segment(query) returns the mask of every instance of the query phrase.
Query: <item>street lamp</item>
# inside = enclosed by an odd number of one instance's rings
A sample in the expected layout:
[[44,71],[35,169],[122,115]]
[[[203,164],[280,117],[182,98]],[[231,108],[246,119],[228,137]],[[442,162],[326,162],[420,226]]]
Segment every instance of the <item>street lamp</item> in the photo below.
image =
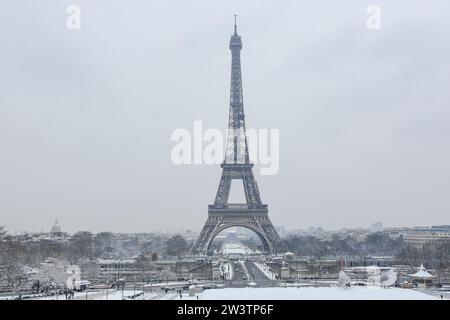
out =
[[213,264],[211,259],[210,264],[210,278],[212,284],[213,281]]
[[142,300],[145,300],[145,272],[143,268],[144,273],[143,271],[142,282]]
[[136,290],[135,284],[136,280],[134,275],[133,280],[133,300],[135,300]]

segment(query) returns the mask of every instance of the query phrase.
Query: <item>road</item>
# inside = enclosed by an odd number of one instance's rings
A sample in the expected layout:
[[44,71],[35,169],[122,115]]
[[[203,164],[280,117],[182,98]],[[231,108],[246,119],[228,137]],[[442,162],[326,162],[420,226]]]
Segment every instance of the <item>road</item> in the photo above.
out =
[[254,252],[246,246],[240,243],[225,243],[222,248],[222,252],[230,258],[233,266],[233,276],[232,280],[226,283],[226,287],[233,287],[237,288],[242,287],[270,287],[277,286],[278,282],[270,279],[250,260],[249,260]]
[[251,261],[239,260],[241,261],[233,261],[233,277],[231,281],[226,283],[227,288],[228,287],[240,288],[245,287],[272,287],[280,285],[278,282],[267,278],[265,274]]
[[271,287],[278,286],[280,282],[273,280],[269,279],[254,263],[250,261],[246,261],[245,264],[249,274],[251,275],[251,277],[258,287]]
[[232,287],[247,287],[249,282],[248,277],[244,269],[242,264],[237,261],[232,261],[233,272],[233,276],[232,280],[228,283],[227,282],[227,286]]

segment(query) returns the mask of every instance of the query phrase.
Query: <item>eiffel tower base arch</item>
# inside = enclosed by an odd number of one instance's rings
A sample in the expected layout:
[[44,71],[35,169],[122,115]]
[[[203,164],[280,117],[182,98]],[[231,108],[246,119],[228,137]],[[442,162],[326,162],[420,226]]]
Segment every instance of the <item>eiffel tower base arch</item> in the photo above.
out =
[[263,245],[265,253],[270,254],[276,254],[282,250],[282,244],[280,239],[268,216],[266,215],[242,215],[244,214],[234,215],[227,214],[220,216],[209,216],[196,241],[191,250],[192,254],[206,255],[211,254],[210,249],[212,242],[217,235],[224,230],[233,227],[243,227],[251,230],[257,234]]

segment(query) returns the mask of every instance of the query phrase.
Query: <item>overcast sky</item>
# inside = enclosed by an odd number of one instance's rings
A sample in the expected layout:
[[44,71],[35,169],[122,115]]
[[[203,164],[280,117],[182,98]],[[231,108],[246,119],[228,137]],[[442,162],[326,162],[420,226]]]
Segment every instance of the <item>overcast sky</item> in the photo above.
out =
[[[79,230],[137,232],[187,228],[199,230],[207,218],[207,205],[213,203],[221,172],[219,165],[174,165],[169,158],[174,143],[169,138],[177,127],[192,130],[194,120],[203,120],[204,127],[224,129],[227,125],[231,58],[228,43],[233,30],[233,14],[238,13],[238,28],[243,41],[242,60],[244,96],[247,127],[280,129],[280,169],[277,175],[261,176],[255,171],[263,201],[269,205],[269,215],[275,225],[283,225],[290,229],[320,226],[330,229],[367,226],[381,220],[386,226],[450,224],[450,34],[450,1],[373,1],[357,0],[335,1],[221,1],[7,0],[2,2],[0,13],[0,222],[9,232],[47,230],[57,218],[63,230],[71,232]],[[66,9],[72,3],[81,7],[81,30],[68,30]],[[381,7],[381,30],[368,30],[366,9],[372,3]]]

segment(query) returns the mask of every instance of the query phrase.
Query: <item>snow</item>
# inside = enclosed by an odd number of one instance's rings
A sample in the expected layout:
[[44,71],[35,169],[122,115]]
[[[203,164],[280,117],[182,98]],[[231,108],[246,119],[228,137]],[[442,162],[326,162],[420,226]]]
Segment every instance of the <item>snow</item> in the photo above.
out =
[[230,261],[225,262],[227,263],[221,263],[221,267],[225,268],[224,269],[225,275],[227,280],[231,280],[233,278],[234,272],[232,264]]
[[107,265],[113,265],[120,264],[122,265],[127,264],[133,264],[137,261],[134,259],[124,259],[120,260],[114,259],[98,259],[98,264]]
[[[163,281],[159,282],[156,282],[148,284],[145,284],[144,287],[152,287],[169,286],[178,286],[188,284],[188,281]],[[195,281],[196,283],[199,282],[199,283],[203,281]]]
[[433,276],[427,272],[425,271],[420,270],[411,276],[414,276],[412,277],[419,278],[432,278]]
[[263,272],[268,279],[275,280],[275,273],[271,272],[266,264],[262,264],[258,262],[254,262],[254,265],[262,272]]
[[[412,289],[405,289],[395,288],[387,289],[376,287],[288,287],[285,288],[281,287],[256,288],[249,287],[245,288],[208,289],[198,294],[200,300],[304,300],[427,300],[440,299],[440,292],[434,296],[429,294]],[[159,290],[155,290],[155,292],[146,292],[144,298],[139,290],[124,290],[123,295],[124,299],[132,299],[133,294],[136,294],[135,300],[176,300],[180,300],[179,292],[171,291],[167,292]],[[106,290],[94,292],[88,292],[87,300],[122,300],[122,290],[109,290],[106,297]],[[64,295],[57,296],[36,297],[33,299],[44,300],[66,300]],[[86,292],[76,292],[73,300],[86,300]],[[183,300],[197,299],[196,295],[191,297],[185,291],[182,296]],[[2,299],[12,299],[15,297],[11,296],[9,297],[2,297]]]
[[192,284],[190,283],[193,282],[196,284],[205,284],[210,282],[207,280],[203,280],[191,279],[193,280],[183,281],[165,281],[155,282],[143,285],[145,286],[143,287],[167,287],[180,286],[188,284]]
[[373,274],[369,276],[368,281],[369,284],[374,285],[378,285],[383,286],[385,287],[394,285],[397,280],[397,273],[392,269],[391,269],[386,272],[382,273],[380,272],[382,271]]
[[351,284],[351,279],[345,272],[341,270],[339,273],[338,280],[338,285],[342,287],[344,286],[348,286],[346,285]]
[[[123,299],[132,299],[133,296],[137,294],[136,299],[142,300],[142,291],[135,290],[137,291],[129,290],[124,290],[123,295]],[[118,291],[114,291],[108,294],[108,300],[122,300],[122,291],[120,290],[116,290]],[[106,293],[103,298],[104,299],[106,299]]]
[[242,255],[250,254],[254,253],[247,247],[239,243],[225,243],[222,247],[221,249],[224,254],[227,255]]
[[419,271],[414,274],[410,275],[415,278],[428,279],[433,278],[434,276],[427,272],[424,267],[422,264],[419,269]]
[[290,287],[286,288],[278,287],[270,288],[232,288],[205,290],[199,297],[199,299],[206,300],[231,300],[235,299],[262,300],[429,300],[438,298],[432,296],[415,290],[410,289],[390,288],[392,289],[353,287],[346,288],[336,287],[304,287],[296,288]]
[[251,280],[251,277],[246,266],[245,265],[244,261],[239,261],[239,263],[243,269],[245,273],[246,278],[249,280]]

